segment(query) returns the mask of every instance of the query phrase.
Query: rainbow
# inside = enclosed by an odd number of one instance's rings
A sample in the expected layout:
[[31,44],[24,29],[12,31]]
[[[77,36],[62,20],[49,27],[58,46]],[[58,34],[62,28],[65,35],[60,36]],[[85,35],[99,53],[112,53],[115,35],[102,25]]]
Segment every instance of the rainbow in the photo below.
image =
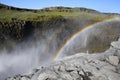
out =
[[80,33],[85,31],[96,26],[105,22],[108,22],[116,20],[120,20],[120,18],[119,17],[115,17],[113,18],[105,19],[105,20],[98,22],[97,22],[93,24],[88,25],[81,29],[79,31],[72,35],[72,37],[67,40],[62,46],[63,47],[60,47],[58,51],[56,53],[53,59],[53,60],[57,60],[58,58],[62,53],[65,47],[71,43],[71,41],[73,41]]
[[[46,55],[45,53],[48,49],[48,46],[51,45],[52,41],[56,38],[57,34],[59,34],[64,28],[64,26],[62,24],[61,27],[54,32],[48,37],[47,41],[42,48],[40,52],[40,56],[42,56],[42,57]],[[41,58],[40,57],[40,59],[41,59]]]

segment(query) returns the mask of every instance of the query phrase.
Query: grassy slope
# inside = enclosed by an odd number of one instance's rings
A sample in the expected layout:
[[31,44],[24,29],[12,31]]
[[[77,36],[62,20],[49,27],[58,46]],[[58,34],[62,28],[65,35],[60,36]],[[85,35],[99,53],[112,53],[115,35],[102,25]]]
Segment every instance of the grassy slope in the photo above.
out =
[[[86,11],[75,11],[75,8],[70,8],[70,9],[67,9],[67,10],[72,10],[72,12],[71,11],[59,11],[59,9],[56,10],[56,9],[55,10],[51,10],[51,11],[45,11],[45,10],[44,11],[40,11],[40,10],[33,11],[33,10],[27,11],[23,9],[23,10],[12,10],[12,9],[0,8],[0,20],[1,22],[10,22],[12,21],[15,20],[16,22],[17,20],[32,21],[35,20],[35,21],[43,21],[43,20],[46,20],[51,18],[55,16],[62,16],[66,18],[73,17],[73,18],[76,18],[78,17],[84,19],[96,20],[96,21],[102,20],[109,17],[108,16],[104,14],[100,14],[95,12],[95,13],[90,13],[89,10],[88,11],[86,10]],[[66,10],[66,6],[65,9],[62,10]]]

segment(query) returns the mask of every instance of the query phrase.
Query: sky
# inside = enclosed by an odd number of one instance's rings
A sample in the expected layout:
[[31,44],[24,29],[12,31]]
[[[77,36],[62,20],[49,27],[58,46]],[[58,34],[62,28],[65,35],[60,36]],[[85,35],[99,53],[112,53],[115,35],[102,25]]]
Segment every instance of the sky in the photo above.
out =
[[97,10],[101,12],[105,12],[116,13],[120,13],[120,0],[0,0],[0,3],[6,4],[12,6],[23,8],[35,9],[39,9],[47,7],[61,6],[70,7],[83,7]]

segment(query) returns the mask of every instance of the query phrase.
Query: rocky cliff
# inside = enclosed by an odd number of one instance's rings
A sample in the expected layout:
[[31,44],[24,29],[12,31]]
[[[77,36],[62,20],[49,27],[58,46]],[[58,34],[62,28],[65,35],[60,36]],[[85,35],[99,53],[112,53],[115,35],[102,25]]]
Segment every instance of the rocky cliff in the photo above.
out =
[[[10,45],[11,42],[14,42],[14,44],[20,43],[25,41],[32,40],[30,41],[34,40],[38,40],[36,39],[41,38],[42,40],[43,36],[44,36],[52,29],[54,29],[54,31],[58,29],[57,28],[59,29],[59,25],[60,26],[66,21],[65,18],[64,18],[60,16],[57,16],[53,17],[47,20],[43,21],[23,21],[25,20],[21,21],[23,20],[19,21],[14,20],[11,22],[1,22],[0,20],[0,45],[1,43],[0,48],[7,47],[6,44],[9,45]],[[13,46],[12,44],[11,47]],[[39,35],[36,35],[37,34]]]
[[[62,45],[73,35],[80,30],[84,29],[87,25],[92,25],[99,21],[92,21],[90,18],[90,20],[78,18],[79,19],[67,19],[61,16],[55,16],[51,18],[46,20],[40,21],[14,21],[14,20],[11,22],[0,22],[0,49],[3,49],[4,46],[11,49],[11,47],[15,46],[15,44],[17,44],[21,42],[28,41],[32,41],[36,42],[41,40],[47,38],[47,36],[54,34],[55,35],[53,39],[57,40],[58,49]],[[120,25],[119,21],[112,21],[110,22],[106,22],[105,24],[101,25],[100,25],[94,29],[89,31],[91,32],[88,34],[90,35],[87,43],[87,47],[84,48],[83,51],[89,50],[91,52],[100,52],[104,51],[109,48],[109,46],[110,42],[115,40],[117,39],[119,35],[120,29],[119,25]],[[97,31],[98,29],[99,33],[95,34],[93,33]],[[77,48],[79,50],[75,52],[77,52],[81,51],[81,50]]]
[[112,42],[110,48],[104,52],[103,53],[95,54],[97,53],[92,54],[84,53],[79,53],[75,55],[63,58],[63,59],[55,61],[50,65],[48,66],[42,67],[32,70],[30,74],[26,75],[17,75],[13,77],[5,79],[8,80],[119,80],[120,78],[120,39],[117,41]]

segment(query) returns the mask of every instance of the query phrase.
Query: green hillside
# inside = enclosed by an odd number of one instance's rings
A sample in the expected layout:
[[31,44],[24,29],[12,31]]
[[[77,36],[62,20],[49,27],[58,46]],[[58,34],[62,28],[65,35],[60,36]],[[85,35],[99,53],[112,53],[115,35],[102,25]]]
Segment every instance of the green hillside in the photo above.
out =
[[0,5],[0,21],[4,22],[7,21],[7,22],[16,21],[24,20],[25,21],[40,21],[47,20],[53,17],[58,16],[62,16],[66,18],[72,17],[74,18],[79,17],[85,19],[93,19],[94,21],[94,18],[97,22],[97,20],[101,20],[109,17],[105,14],[103,14],[97,11],[91,9],[83,8],[77,8],[61,7],[54,7],[46,8],[38,10],[26,9],[17,8],[8,6],[1,4]]

